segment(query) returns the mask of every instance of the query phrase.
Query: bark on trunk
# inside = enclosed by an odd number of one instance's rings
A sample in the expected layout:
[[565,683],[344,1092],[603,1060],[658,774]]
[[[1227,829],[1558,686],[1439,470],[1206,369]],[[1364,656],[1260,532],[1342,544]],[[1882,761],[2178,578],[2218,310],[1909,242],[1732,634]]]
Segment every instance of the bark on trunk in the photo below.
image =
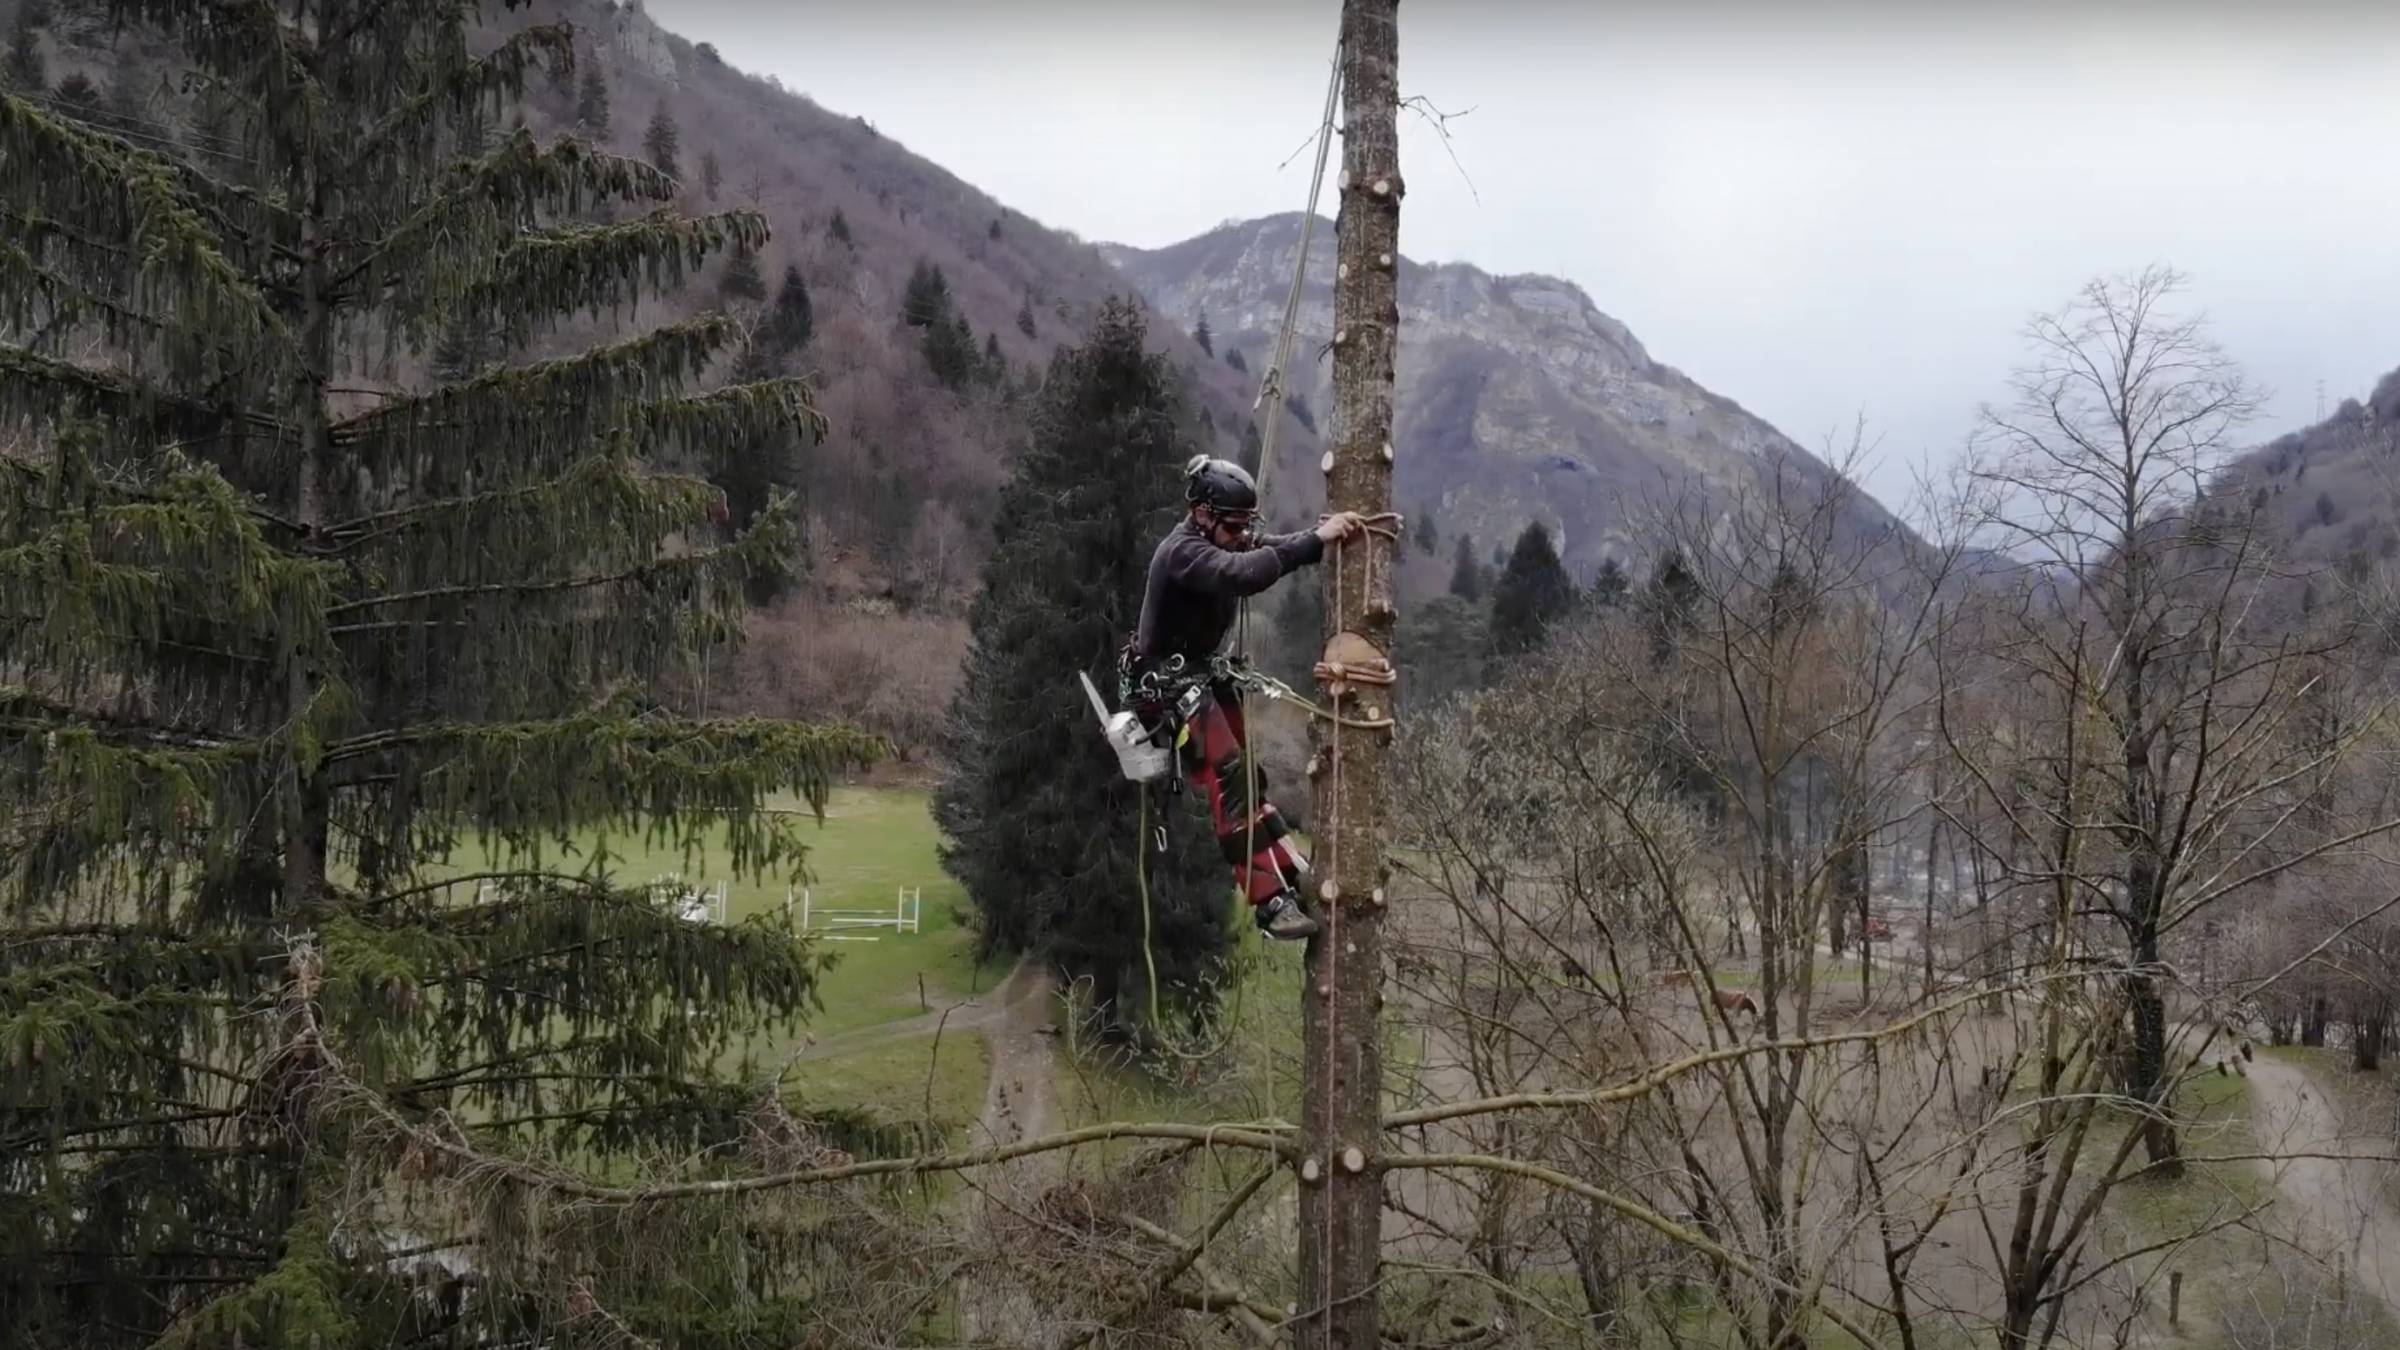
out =
[[1936,879],[1942,834],[1940,817],[1936,816],[1929,828],[1923,919],[1920,942],[1923,958],[1923,989],[1925,1001],[1931,1002],[1934,996],[1936,977],[1936,965],[1934,957],[1934,919],[1936,892]]
[[[327,292],[326,244],[320,233],[322,217],[312,166],[302,206],[307,213],[300,228],[296,321],[300,343],[290,379],[299,463],[291,510],[306,532],[303,548],[313,554],[325,512],[319,477],[331,454],[331,441],[328,385],[333,363],[332,301]],[[314,738],[295,736],[284,752],[278,791],[282,841],[281,904],[288,913],[306,906],[322,891],[325,882],[330,803],[314,764],[301,762],[296,749]],[[310,715],[322,675],[304,654],[287,649],[280,653],[287,716],[295,725]]]
[[2156,1176],[2171,1177],[2180,1174],[2177,1135],[2168,1114],[2167,1021],[2162,991],[2154,973],[2159,960],[2159,940],[2154,923],[2139,931],[2134,950],[2136,973],[2127,981],[2134,1031],[2130,1095],[2153,1106],[2144,1124],[2144,1145]]
[[[1318,758],[1316,817],[1322,828],[1314,877],[1323,932],[1309,943],[1304,986],[1302,1144],[1306,1160],[1298,1209],[1300,1264],[1294,1346],[1376,1350],[1379,1344],[1381,1073],[1379,1028],[1388,732],[1318,722],[1313,730]],[[1344,128],[1334,294],[1335,413],[1326,492],[1327,509],[1377,514],[1390,510],[1393,387],[1399,318],[1397,297],[1398,219],[1403,190],[1397,144],[1397,0],[1344,0],[1342,22]],[[1347,632],[1388,657],[1393,648],[1393,541],[1371,534],[1330,550],[1321,570],[1329,635]],[[1370,684],[1328,693],[1341,716],[1369,722],[1390,714],[1395,690]]]
[[2353,1045],[2355,1069],[2361,1072],[2374,1072],[2379,1068],[2389,1022],[2389,1009],[2371,1008],[2354,1024]]

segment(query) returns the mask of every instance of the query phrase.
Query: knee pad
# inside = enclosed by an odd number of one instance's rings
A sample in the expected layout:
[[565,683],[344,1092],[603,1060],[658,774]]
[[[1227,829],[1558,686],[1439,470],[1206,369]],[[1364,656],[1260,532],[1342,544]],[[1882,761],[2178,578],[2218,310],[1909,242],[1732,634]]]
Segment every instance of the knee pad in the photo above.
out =
[[1256,816],[1254,826],[1237,826],[1219,837],[1222,852],[1227,862],[1238,865],[1282,841],[1290,831],[1278,813],[1270,810]]

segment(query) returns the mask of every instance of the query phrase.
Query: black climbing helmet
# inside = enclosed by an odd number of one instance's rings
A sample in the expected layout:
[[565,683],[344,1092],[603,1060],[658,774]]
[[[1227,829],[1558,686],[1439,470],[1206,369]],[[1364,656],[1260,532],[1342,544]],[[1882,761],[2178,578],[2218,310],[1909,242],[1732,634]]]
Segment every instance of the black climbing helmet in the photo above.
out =
[[1210,507],[1213,511],[1251,513],[1258,509],[1258,489],[1252,475],[1233,461],[1201,455],[1193,457],[1185,466],[1187,504]]

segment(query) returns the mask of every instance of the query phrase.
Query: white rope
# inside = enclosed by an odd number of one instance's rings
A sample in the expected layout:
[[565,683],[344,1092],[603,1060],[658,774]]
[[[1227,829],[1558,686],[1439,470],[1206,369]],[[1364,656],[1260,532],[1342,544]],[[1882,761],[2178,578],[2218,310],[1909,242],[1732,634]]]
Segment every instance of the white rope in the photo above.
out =
[[[1256,479],[1260,506],[1264,508],[1269,472],[1275,456],[1284,399],[1283,372],[1290,359],[1326,166],[1332,143],[1342,81],[1342,43],[1338,34],[1330,66],[1326,98],[1317,137],[1317,153],[1303,219],[1301,238],[1275,352],[1263,377],[1254,410],[1265,408],[1267,415]],[[1244,835],[1246,857],[1254,859],[1257,792],[1256,761],[1251,752],[1248,720],[1245,715],[1242,734],[1247,817]],[[1249,652],[1250,598],[1245,596],[1239,605],[1235,651],[1246,658]],[[1244,901],[1249,900],[1250,864],[1244,863]]]
[[1264,408],[1267,415],[1257,476],[1263,500],[1266,482],[1275,454],[1285,394],[1284,376],[1290,360],[1324,176],[1333,136],[1341,86],[1342,46],[1337,37],[1317,141],[1317,152],[1303,220],[1301,238],[1275,352],[1262,378],[1260,392],[1254,403],[1254,412]]

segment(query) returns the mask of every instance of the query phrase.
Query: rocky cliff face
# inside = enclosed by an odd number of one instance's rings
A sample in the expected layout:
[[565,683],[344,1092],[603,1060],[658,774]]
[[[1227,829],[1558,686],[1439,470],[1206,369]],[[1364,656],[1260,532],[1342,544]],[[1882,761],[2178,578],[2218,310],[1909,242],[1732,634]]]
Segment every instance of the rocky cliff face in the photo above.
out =
[[[1824,464],[1770,426],[1651,357],[1634,335],[1571,283],[1545,276],[1495,276],[1467,264],[1425,265],[1403,258],[1401,268],[1395,500],[1405,510],[1432,509],[1444,537],[1469,531],[1487,556],[1537,518],[1550,525],[1570,570],[1587,581],[1604,558],[1616,557],[1639,577],[1647,572],[1636,531],[1644,507],[1697,488],[1719,499],[1778,462],[1807,475],[1824,474]],[[1264,371],[1282,314],[1304,220],[1293,214],[1229,225],[1161,250],[1103,246],[1111,261],[1163,312],[1190,329],[1205,315],[1219,355],[1237,349],[1253,371]],[[1331,408],[1330,361],[1317,359],[1330,341],[1334,227],[1320,218],[1314,237],[1290,386],[1318,410]],[[1890,529],[1890,515],[1862,493],[1854,509],[1860,529]],[[1275,471],[1316,487],[1313,467],[1282,463]]]

